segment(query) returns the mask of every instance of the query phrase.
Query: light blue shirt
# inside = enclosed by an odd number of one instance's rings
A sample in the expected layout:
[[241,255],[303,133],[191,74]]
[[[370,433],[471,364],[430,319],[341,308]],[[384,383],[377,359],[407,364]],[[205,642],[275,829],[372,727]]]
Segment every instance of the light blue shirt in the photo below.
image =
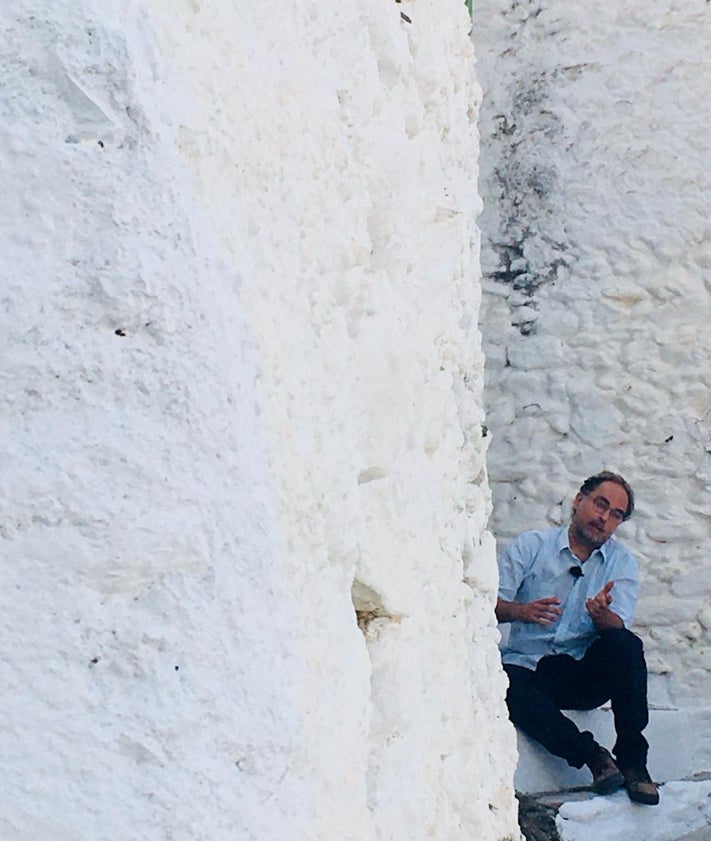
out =
[[[502,647],[502,662],[534,669],[539,659],[550,654],[567,654],[580,660],[598,634],[585,608],[586,599],[593,597],[610,581],[615,582],[610,594],[612,598],[610,609],[620,616],[627,628],[632,625],[639,589],[637,564],[633,555],[613,537],[609,539],[582,564],[573,554],[569,546],[567,526],[539,531],[528,531],[519,535],[499,557],[499,598],[510,602],[527,603],[542,598],[557,596],[560,602],[561,613],[557,621],[547,626],[516,621],[511,623],[508,640]],[[581,567],[583,575],[576,578],[569,572],[572,566]]]

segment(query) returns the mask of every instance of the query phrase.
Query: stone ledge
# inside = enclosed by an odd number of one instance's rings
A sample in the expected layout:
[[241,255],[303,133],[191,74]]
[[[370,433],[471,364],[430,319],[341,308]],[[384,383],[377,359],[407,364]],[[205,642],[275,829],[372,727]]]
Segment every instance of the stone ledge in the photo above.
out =
[[[665,709],[650,710],[650,723],[645,733],[650,744],[649,769],[655,781],[663,782],[688,778],[697,773],[711,769],[711,753],[709,743],[700,737],[706,726],[702,711]],[[553,756],[523,734],[517,731],[519,759],[514,781],[516,791],[523,793],[555,792],[590,785],[590,773],[586,768],[574,769],[563,760]],[[605,707],[590,711],[565,711],[582,730],[590,730],[601,744],[611,749],[615,740],[614,726],[611,709]]]

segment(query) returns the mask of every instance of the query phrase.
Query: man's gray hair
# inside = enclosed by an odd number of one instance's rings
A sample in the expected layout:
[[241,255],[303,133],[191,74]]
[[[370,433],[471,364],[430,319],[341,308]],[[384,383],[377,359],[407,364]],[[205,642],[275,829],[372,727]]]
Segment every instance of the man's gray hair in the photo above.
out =
[[580,488],[580,493],[586,496],[604,482],[612,482],[622,487],[626,492],[628,499],[628,504],[624,514],[623,521],[627,520],[631,517],[634,510],[634,494],[630,485],[621,475],[608,470],[604,470],[586,479],[582,484]]

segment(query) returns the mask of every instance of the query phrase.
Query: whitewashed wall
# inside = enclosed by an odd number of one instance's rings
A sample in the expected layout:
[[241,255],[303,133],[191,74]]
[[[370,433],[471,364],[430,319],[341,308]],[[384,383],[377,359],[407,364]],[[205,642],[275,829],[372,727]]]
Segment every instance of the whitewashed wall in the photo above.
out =
[[485,303],[482,319],[488,372],[487,423],[493,433],[488,468],[494,496],[494,528],[501,544],[521,529],[567,520],[570,500],[583,477],[605,466],[625,473],[638,493],[638,514],[618,534],[638,553],[644,587],[636,626],[644,637],[652,672],[652,700],[656,705],[699,710],[698,736],[711,763],[708,720],[702,715],[711,694],[711,562],[707,545],[711,520],[711,446],[709,421],[711,236],[708,207],[711,186],[709,117],[711,6],[702,2],[625,2],[596,5],[555,0],[498,3],[476,0],[475,10],[478,69],[483,88],[481,188]]
[[18,0],[1,9],[0,125],[3,415],[0,548],[4,577],[0,592],[3,773],[0,836],[9,841],[288,839],[491,839],[518,835],[512,789],[515,743],[504,709],[492,608],[496,582],[493,540],[485,529],[490,503],[485,474],[476,228],[477,89],[467,13],[460,1],[401,3],[365,0],[340,6],[315,2]]

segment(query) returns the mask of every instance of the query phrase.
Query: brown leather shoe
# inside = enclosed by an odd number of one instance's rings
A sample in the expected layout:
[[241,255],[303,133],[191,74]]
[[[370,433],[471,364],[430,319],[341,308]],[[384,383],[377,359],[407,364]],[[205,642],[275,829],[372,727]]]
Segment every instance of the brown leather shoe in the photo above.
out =
[[586,764],[590,769],[593,775],[593,781],[591,787],[596,793],[605,795],[610,794],[618,790],[622,785],[624,781],[623,775],[615,763],[611,755],[605,748],[598,746],[594,754]]
[[657,805],[660,799],[658,787],[652,780],[645,766],[620,767],[624,780],[624,784],[628,793],[629,799],[634,802],[647,805]]

